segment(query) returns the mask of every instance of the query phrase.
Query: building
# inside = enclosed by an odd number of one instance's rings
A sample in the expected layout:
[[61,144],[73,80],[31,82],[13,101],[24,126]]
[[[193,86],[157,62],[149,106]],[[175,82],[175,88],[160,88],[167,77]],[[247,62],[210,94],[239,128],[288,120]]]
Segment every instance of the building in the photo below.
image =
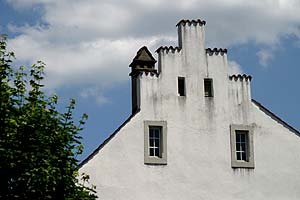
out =
[[205,21],[197,20],[182,20],[177,24],[178,32],[178,47],[161,47],[157,49],[158,57],[157,67],[154,58],[145,46],[140,49],[130,65],[131,69],[132,89],[132,115],[81,164],[80,172],[87,172],[91,178],[91,183],[96,185],[100,198],[104,200],[146,200],[150,199],[175,200],[235,200],[239,199],[248,200],[277,199],[300,200],[300,133],[295,129],[280,119],[259,103],[251,98],[250,84],[252,76],[244,75],[229,75],[227,67],[227,49],[205,48]]

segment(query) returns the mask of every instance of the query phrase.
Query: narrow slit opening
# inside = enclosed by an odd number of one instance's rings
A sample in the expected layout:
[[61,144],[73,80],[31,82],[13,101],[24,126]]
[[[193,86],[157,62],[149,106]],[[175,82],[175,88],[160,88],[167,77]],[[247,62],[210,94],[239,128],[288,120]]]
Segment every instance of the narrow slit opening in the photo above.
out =
[[208,78],[207,78],[205,79],[204,80],[204,96],[207,97],[213,97],[213,80]]
[[185,96],[185,78],[183,77],[178,77],[178,92],[179,96]]

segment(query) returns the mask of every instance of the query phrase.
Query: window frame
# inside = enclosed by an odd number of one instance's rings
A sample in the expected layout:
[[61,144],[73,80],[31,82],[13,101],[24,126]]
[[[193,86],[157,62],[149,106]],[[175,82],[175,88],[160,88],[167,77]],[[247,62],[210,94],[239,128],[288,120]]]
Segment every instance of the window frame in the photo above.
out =
[[[233,124],[231,124],[230,127],[230,135],[231,155],[231,167],[234,168],[253,168],[255,167],[254,160],[254,154],[253,135],[253,126],[249,125]],[[246,132],[247,136],[246,153],[246,160],[238,160],[237,157],[236,139],[237,131]]]
[[[144,121],[144,164],[164,165],[168,164],[167,163],[167,122],[165,121]],[[150,136],[150,128],[152,127],[156,128],[159,127],[160,129],[160,149],[159,156],[150,156],[150,140],[149,142]]]

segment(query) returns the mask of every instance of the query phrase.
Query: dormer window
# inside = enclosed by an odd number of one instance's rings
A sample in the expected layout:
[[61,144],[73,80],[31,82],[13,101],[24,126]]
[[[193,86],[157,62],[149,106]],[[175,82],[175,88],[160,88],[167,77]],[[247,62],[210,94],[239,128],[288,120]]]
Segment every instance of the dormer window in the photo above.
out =
[[185,78],[183,77],[178,77],[178,92],[179,96],[185,96]]
[[210,78],[205,78],[204,81],[204,96],[207,97],[213,97],[213,80]]

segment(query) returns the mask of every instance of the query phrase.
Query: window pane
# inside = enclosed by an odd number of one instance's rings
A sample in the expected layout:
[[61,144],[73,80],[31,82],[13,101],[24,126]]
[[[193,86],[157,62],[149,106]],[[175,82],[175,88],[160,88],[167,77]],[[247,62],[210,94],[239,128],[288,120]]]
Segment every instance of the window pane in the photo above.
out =
[[159,152],[159,148],[156,148],[155,151],[155,156],[159,156],[158,157],[160,156]]
[[150,150],[149,154],[150,152],[150,156],[154,156],[154,149],[152,148],[148,149]]
[[246,140],[246,134],[240,134],[241,140],[241,142],[245,142]]
[[237,160],[241,160],[241,156],[240,152],[238,152],[236,153],[237,157]]
[[150,147],[153,147],[154,145],[154,140],[153,139],[149,139]]
[[242,160],[247,161],[246,154],[244,151],[242,154]]
[[246,143],[241,143],[241,145],[242,149],[240,150],[245,151],[246,151]]
[[159,136],[160,132],[159,134],[159,129],[155,129],[155,137],[158,138],[159,138]]
[[159,143],[160,142],[159,139],[155,139],[155,144],[154,145],[155,147],[159,147],[160,146]]
[[236,142],[236,151],[241,151],[241,148],[239,147],[241,147],[238,142],[237,144]]
[[154,129],[150,127],[149,134],[149,136],[150,138],[154,137]]
[[236,143],[239,143],[240,141],[240,133],[237,132],[236,135]]

